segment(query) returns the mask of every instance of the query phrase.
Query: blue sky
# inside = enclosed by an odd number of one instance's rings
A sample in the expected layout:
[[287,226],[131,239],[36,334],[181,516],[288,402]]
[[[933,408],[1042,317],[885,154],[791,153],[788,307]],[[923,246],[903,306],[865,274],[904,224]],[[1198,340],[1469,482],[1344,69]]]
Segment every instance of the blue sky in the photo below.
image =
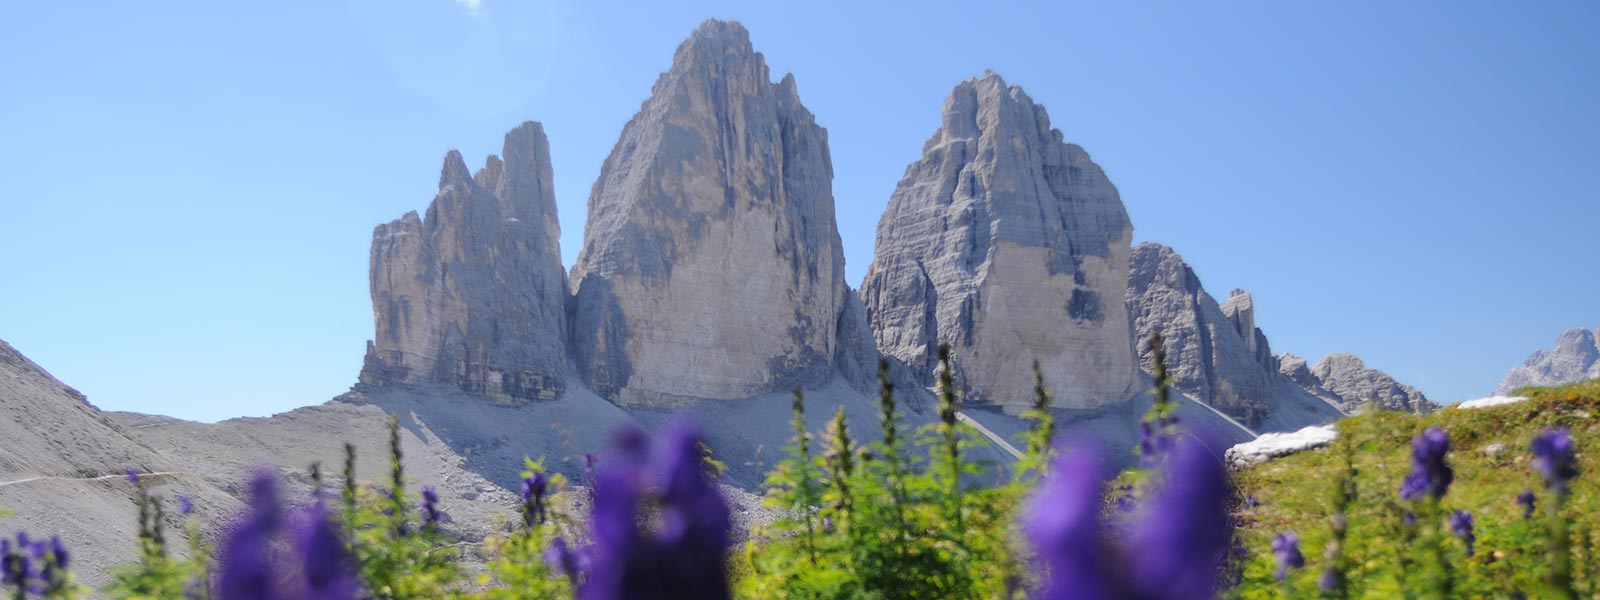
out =
[[939,105],[954,84],[990,67],[1043,103],[1067,139],[1083,145],[1118,185],[1135,225],[1135,238],[1170,244],[1187,258],[1214,296],[1249,288],[1274,349],[1311,357],[1347,350],[1445,402],[1486,395],[1510,367],[1569,327],[1600,325],[1600,276],[1595,276],[1600,207],[1600,3],[1419,2],[811,3],[672,2],[668,3],[327,0],[268,2],[26,2],[0,7],[0,335],[106,409],[164,413],[204,420],[272,413],[325,400],[352,384],[373,326],[366,286],[370,228],[430,201],[445,151],[457,147],[475,164],[498,149],[504,132],[524,120],[542,120],[551,139],[566,264],[577,256],[588,191],[606,154],[681,40],[707,16],[742,20],[775,73],[794,72],[802,99],[829,131],[835,171],[834,191],[851,284],[859,283],[871,258],[877,218],[904,169],[939,123]]

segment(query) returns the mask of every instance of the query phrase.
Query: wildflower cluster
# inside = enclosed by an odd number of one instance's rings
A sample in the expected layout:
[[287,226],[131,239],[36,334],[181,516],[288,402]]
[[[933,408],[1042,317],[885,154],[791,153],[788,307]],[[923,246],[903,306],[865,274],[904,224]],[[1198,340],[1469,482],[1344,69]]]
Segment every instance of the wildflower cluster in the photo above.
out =
[[0,583],[13,589],[16,598],[21,599],[32,595],[40,598],[55,599],[68,599],[80,597],[80,591],[74,583],[69,569],[71,555],[59,538],[41,539],[32,538],[24,532],[18,532],[14,539],[0,539]]

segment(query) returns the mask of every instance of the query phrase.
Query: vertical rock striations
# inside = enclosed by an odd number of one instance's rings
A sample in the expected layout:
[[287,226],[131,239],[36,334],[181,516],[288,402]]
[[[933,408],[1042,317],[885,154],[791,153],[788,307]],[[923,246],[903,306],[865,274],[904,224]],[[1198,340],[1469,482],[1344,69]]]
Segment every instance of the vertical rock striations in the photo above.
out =
[[1145,242],[1132,250],[1127,302],[1143,364],[1150,364],[1150,351],[1144,342],[1155,332],[1162,334],[1167,351],[1169,371],[1176,389],[1251,425],[1258,426],[1273,404],[1274,387],[1272,378],[1278,374],[1276,361],[1267,349],[1266,339],[1255,327],[1250,294],[1236,289],[1227,303],[1220,305],[1202,288],[1200,280],[1176,252],[1165,246]]
[[1086,408],[1122,401],[1136,391],[1137,372],[1124,302],[1131,226],[1115,187],[1081,147],[1063,142],[1062,132],[1051,128],[1047,113],[1019,87],[1009,86],[997,75],[990,72],[957,85],[943,105],[941,126],[925,144],[922,157],[907,167],[879,224],[875,256],[862,291],[879,350],[903,361],[926,382],[933,370],[934,350],[940,342],[952,344],[958,380],[972,399],[1012,407],[1027,405],[1031,394],[1030,362],[1040,360],[1059,407]]
[[438,191],[423,221],[414,211],[374,230],[370,274],[376,333],[369,346],[360,382],[370,385],[441,383],[510,404],[553,399],[563,390],[567,365],[565,307],[568,290],[558,248],[559,232],[548,143],[541,125],[530,121],[506,134],[502,157],[491,156],[475,177],[454,150],[445,159]]
[[860,361],[856,330],[865,324],[844,281],[844,257],[835,222],[827,134],[800,102],[792,75],[772,84],[763,56],[753,50],[747,31],[736,22],[706,21],[677,49],[671,69],[659,78],[638,114],[626,125],[591,192],[584,246],[571,275],[577,289],[572,340],[580,372],[597,393],[624,404],[672,403],[681,398],[741,398],[796,385],[824,383],[835,372],[834,360]]
[[1494,395],[1506,395],[1523,386],[1549,386],[1576,382],[1600,377],[1600,345],[1596,341],[1600,331],[1592,332],[1582,328],[1574,328],[1561,333],[1552,350],[1537,350],[1520,366],[1512,368],[1505,376],[1495,391]]

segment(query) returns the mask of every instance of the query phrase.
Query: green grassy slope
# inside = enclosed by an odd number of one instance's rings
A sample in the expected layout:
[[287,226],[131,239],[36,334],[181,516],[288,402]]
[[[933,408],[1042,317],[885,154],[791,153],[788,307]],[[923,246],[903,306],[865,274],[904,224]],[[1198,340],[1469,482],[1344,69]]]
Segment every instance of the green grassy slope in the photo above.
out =
[[[1348,513],[1349,538],[1345,546],[1352,597],[1379,598],[1437,596],[1439,573],[1449,572],[1453,597],[1511,598],[1517,591],[1535,598],[1560,596],[1541,585],[1549,570],[1546,508],[1554,499],[1531,466],[1530,440],[1549,426],[1567,427],[1574,437],[1581,474],[1574,482],[1564,513],[1573,536],[1576,585],[1580,597],[1597,597],[1596,533],[1600,533],[1600,476],[1594,471],[1600,448],[1600,380],[1554,388],[1532,388],[1519,391],[1531,400],[1497,407],[1469,410],[1447,409],[1425,416],[1381,412],[1348,418],[1338,424],[1343,441],[1352,443],[1356,498]],[[1317,578],[1332,561],[1324,556],[1340,474],[1344,473],[1345,449],[1337,445],[1274,460],[1237,473],[1240,496],[1255,495],[1260,506],[1240,508],[1241,540],[1251,555],[1242,577],[1244,598],[1318,597]],[[1451,436],[1455,481],[1435,512],[1400,501],[1397,492],[1401,479],[1410,471],[1410,438],[1436,424]],[[1275,581],[1271,538],[1291,528],[1299,533],[1307,567],[1292,573],[1286,586]],[[1452,510],[1470,510],[1476,518],[1477,555],[1467,558],[1463,543],[1442,524]],[[1538,496],[1539,513],[1526,521],[1514,498],[1526,488]],[[1408,508],[1420,515],[1416,539],[1409,540],[1401,521]],[[1430,535],[1441,543],[1446,570],[1430,548]]]

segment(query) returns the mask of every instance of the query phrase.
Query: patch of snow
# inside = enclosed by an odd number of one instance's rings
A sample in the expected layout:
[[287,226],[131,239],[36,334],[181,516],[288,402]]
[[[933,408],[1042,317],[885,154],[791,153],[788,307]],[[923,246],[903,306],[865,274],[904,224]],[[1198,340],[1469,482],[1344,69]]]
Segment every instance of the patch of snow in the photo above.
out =
[[514,217],[509,217],[511,218],[507,218],[505,222],[510,223],[520,223],[520,220]]
[[1336,427],[1330,425],[1309,426],[1294,432],[1274,433],[1263,434],[1254,440],[1233,446],[1226,453],[1228,464],[1235,469],[1243,468],[1264,462],[1270,459],[1284,456],[1306,450],[1330,445],[1337,439]]
[[1459,409],[1477,409],[1511,404],[1527,400],[1527,397],[1515,396],[1491,396],[1489,397],[1466,401],[1457,404],[1455,407]]

